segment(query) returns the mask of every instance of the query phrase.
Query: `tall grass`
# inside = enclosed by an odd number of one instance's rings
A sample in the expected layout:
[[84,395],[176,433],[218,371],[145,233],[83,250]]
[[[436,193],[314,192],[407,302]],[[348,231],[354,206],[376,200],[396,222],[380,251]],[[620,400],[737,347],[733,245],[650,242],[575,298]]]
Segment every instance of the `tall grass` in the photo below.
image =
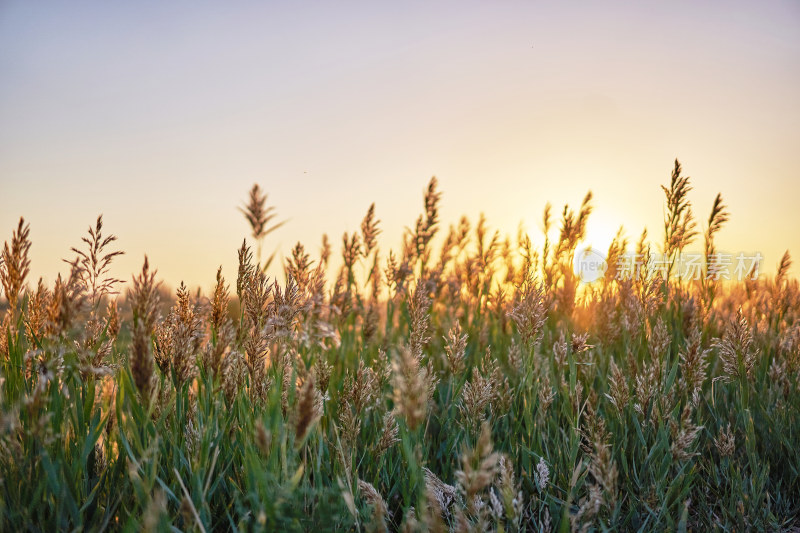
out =
[[[3,249],[0,276],[6,300],[0,340],[0,529],[5,530],[114,530],[395,531],[788,530],[800,528],[800,320],[800,295],[787,252],[776,275],[725,284],[712,280],[707,262],[700,282],[674,281],[675,261],[698,234],[687,194],[691,184],[676,160],[666,195],[663,248],[652,248],[645,232],[634,249],[642,258],[660,252],[669,259],[665,275],[643,269],[628,278],[616,276],[616,261],[629,247],[622,231],[612,243],[605,277],[583,286],[571,265],[592,216],[591,193],[576,211],[563,208],[558,239],[536,251],[523,231],[513,240],[464,218],[437,239],[441,196],[434,178],[424,192],[422,213],[406,234],[400,252],[380,252],[378,211],[371,205],[360,228],[342,238],[342,267],[331,273],[327,236],[321,258],[312,258],[299,243],[285,260],[283,280],[270,279],[246,242],[241,246],[235,284],[217,272],[215,291],[206,297],[192,294],[182,284],[166,310],[156,275],[147,258],[121,298],[116,294],[119,281],[107,276],[115,237],[103,237],[101,218],[88,232],[66,278],[29,288],[30,231],[22,219]],[[244,210],[260,249],[275,214],[255,187]],[[730,215],[718,195],[704,233],[706,258],[716,253],[713,240]],[[546,232],[554,223],[549,205],[544,216]]]

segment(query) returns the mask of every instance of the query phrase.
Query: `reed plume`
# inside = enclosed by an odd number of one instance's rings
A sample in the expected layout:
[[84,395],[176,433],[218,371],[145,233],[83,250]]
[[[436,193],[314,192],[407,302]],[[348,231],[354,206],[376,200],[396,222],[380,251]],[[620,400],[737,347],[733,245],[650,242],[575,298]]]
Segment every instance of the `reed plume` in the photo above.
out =
[[131,372],[136,386],[143,398],[149,399],[152,392],[152,386],[154,371],[154,363],[152,351],[152,340],[158,315],[159,297],[158,289],[159,285],[155,280],[156,270],[151,271],[147,256],[145,256],[141,273],[133,278],[132,287],[128,292],[127,299],[130,303],[133,319],[133,327],[130,360]]
[[[251,228],[251,234],[258,244],[258,263],[261,264],[261,259],[262,247],[264,238],[284,225],[288,221],[272,222],[277,218],[276,207],[267,205],[268,195],[262,191],[258,184],[254,184],[249,192],[248,199],[244,206],[238,209],[242,212]],[[269,267],[275,256],[275,251],[268,259],[262,268],[266,269]]]
[[664,251],[667,262],[667,267],[665,279],[669,279],[677,257],[694,238],[697,234],[696,226],[688,194],[692,189],[689,183],[690,177],[681,175],[682,168],[677,158],[674,163],[669,188],[662,186],[666,199],[666,204],[664,226],[665,230]]
[[30,236],[30,227],[21,216],[17,229],[12,233],[11,246],[6,240],[0,259],[0,279],[11,310],[15,310],[27,277],[30,271],[30,263],[29,254],[31,245]]
[[78,256],[71,264],[77,267],[78,280],[82,284],[85,293],[89,295],[92,313],[96,312],[101,299],[105,296],[118,293],[114,290],[115,285],[124,281],[108,276],[110,265],[114,258],[123,254],[123,251],[106,251],[107,247],[117,240],[117,236],[111,235],[104,238],[102,234],[103,221],[101,214],[97,219],[94,229],[91,225],[88,230],[89,236],[81,238],[88,248],[86,251],[75,248],[70,249]]
[[718,349],[720,359],[723,365],[724,374],[715,378],[717,380],[732,382],[738,379],[747,379],[751,377],[758,350],[753,347],[754,340],[751,328],[740,307],[734,319],[730,320],[723,337],[714,341],[713,346]]

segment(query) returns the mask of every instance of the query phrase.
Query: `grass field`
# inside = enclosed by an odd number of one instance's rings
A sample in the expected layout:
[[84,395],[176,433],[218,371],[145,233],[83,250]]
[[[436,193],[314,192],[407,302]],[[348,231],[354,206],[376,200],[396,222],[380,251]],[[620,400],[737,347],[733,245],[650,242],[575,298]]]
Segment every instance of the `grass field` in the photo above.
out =
[[[4,531],[107,530],[388,531],[797,530],[800,526],[800,293],[786,254],[777,272],[741,281],[716,280],[706,259],[698,280],[675,277],[682,252],[701,248],[704,259],[715,255],[714,237],[730,216],[720,197],[713,201],[710,218],[696,222],[687,195],[690,185],[677,163],[665,185],[664,229],[629,242],[620,234],[606,253],[608,268],[598,282],[582,284],[572,265],[591,219],[591,194],[578,208],[544,216],[543,225],[559,234],[535,250],[526,234],[504,240],[482,220],[443,227],[438,215],[440,196],[435,178],[424,192],[424,207],[398,252],[379,251],[379,215],[371,207],[360,229],[344,236],[339,260],[326,243],[318,257],[299,244],[283,262],[284,276],[268,278],[260,255],[279,219],[261,191],[255,188],[243,210],[254,231],[239,251],[239,272],[219,272],[214,294],[199,295],[182,286],[165,299],[153,264],[123,283],[108,276],[117,244],[98,220],[76,250],[70,273],[49,287],[28,280],[30,235],[23,220],[5,244],[0,271],[6,300],[0,344],[0,528]],[[662,272],[644,268],[627,277],[616,267],[626,251],[667,258]]]

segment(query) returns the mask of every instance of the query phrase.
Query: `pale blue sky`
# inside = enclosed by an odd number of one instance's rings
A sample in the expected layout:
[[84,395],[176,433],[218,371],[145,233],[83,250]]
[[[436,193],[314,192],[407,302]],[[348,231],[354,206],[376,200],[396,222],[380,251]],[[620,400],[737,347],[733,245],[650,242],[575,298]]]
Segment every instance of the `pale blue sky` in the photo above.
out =
[[338,245],[342,232],[354,230],[373,200],[384,231],[384,249],[398,246],[402,228],[412,224],[421,207],[421,192],[431,175],[438,175],[444,194],[441,218],[447,223],[485,211],[492,225],[513,234],[520,219],[535,234],[545,202],[578,204],[588,188],[595,192],[596,210],[589,224],[592,241],[604,247],[621,223],[634,238],[646,224],[657,243],[661,241],[662,183],[666,183],[675,156],[694,179],[693,199],[698,217],[705,220],[716,192],[721,191],[733,215],[720,237],[720,246],[731,251],[762,251],[771,268],[786,248],[800,255],[800,216],[795,205],[800,181],[800,4],[794,2],[639,2],[401,2],[274,3],[136,2],[0,2],[0,241],[8,239],[21,214],[32,224],[34,274],[52,280],[70,250],[101,211],[125,252],[114,273],[128,280],[147,252],[171,286],[182,280],[208,288],[219,263],[234,277],[237,248],[248,229],[237,210],[252,182],[259,182],[288,222],[266,245],[288,251],[298,239],[316,252],[323,231]]

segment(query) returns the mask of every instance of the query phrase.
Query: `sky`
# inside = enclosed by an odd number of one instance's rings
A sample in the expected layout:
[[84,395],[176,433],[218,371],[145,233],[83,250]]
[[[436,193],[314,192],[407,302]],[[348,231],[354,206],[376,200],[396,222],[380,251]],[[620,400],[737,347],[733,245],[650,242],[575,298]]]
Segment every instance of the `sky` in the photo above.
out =
[[521,222],[533,236],[540,234],[544,204],[577,206],[589,189],[595,196],[587,243],[604,249],[621,224],[634,242],[645,226],[656,244],[663,241],[663,191],[676,157],[692,180],[691,198],[698,220],[706,220],[716,193],[721,192],[732,216],[718,237],[718,249],[762,253],[770,273],[786,249],[800,257],[800,5],[796,2],[210,2],[29,2],[2,0],[0,4],[0,241],[9,240],[21,215],[31,224],[32,277],[52,282],[99,213],[125,255],[115,260],[113,275],[129,280],[147,254],[169,286],[181,281],[210,290],[219,264],[229,279],[235,278],[237,250],[250,230],[238,210],[253,183],[259,183],[286,224],[265,241],[264,250],[286,253],[300,240],[316,256],[324,232],[338,248],[343,231],[355,231],[372,201],[381,221],[383,250],[398,249],[404,228],[412,226],[422,207],[422,193],[431,176],[437,176],[443,195],[440,215],[444,226],[485,212],[490,226],[513,236]]

